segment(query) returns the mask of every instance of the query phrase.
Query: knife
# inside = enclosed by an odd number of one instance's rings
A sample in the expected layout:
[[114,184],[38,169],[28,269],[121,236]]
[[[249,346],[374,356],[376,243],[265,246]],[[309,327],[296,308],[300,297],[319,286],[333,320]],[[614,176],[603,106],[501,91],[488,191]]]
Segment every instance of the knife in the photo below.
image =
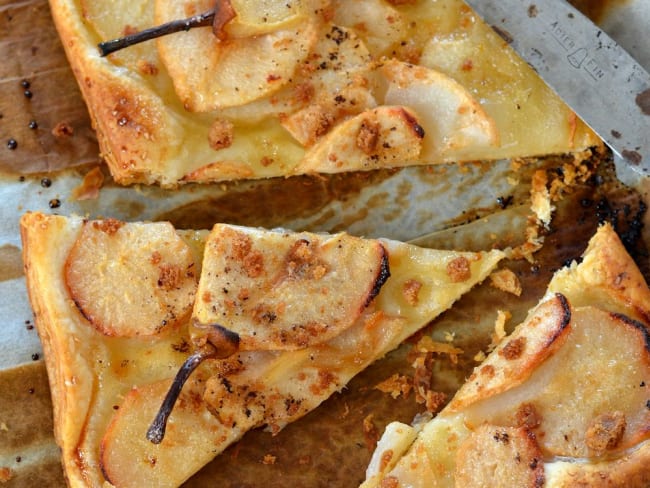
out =
[[612,149],[617,175],[626,184],[638,183],[639,175],[650,176],[650,74],[628,53],[588,18],[564,0],[465,0],[539,75],[596,134]]

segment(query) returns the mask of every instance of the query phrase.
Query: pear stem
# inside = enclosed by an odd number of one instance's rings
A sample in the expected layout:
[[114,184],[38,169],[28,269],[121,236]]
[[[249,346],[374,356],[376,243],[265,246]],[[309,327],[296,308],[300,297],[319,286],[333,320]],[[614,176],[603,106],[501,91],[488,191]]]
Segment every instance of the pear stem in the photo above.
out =
[[184,19],[176,20],[129,35],[119,38],[103,42],[98,45],[101,57],[103,57],[122,49],[139,43],[176,32],[187,31],[195,27],[212,26],[216,13],[215,9]]
[[147,430],[146,437],[149,441],[155,444],[161,443],[165,435],[166,427],[168,419],[179,396],[184,385],[191,374],[204,360],[216,357],[217,353],[216,349],[211,347],[198,350],[187,358],[177,373],[161,405],[155,418]]

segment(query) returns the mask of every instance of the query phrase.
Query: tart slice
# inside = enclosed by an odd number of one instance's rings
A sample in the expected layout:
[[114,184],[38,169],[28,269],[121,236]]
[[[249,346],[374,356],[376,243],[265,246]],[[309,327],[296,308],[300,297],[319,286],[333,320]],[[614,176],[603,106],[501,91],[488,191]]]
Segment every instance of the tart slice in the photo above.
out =
[[[113,220],[94,221],[28,212],[21,221],[28,289],[44,351],[54,406],[55,437],[62,450],[63,469],[71,486],[177,486],[252,428],[265,426],[273,433],[312,410],[366,367],[452,305],[462,294],[484,279],[504,256],[501,251],[478,253],[429,250],[389,240],[362,239],[343,234],[332,235],[263,230],[219,224],[209,231],[179,231],[167,223],[126,223]],[[150,427],[166,407],[164,429],[155,436],[149,435]],[[174,391],[172,404],[165,400]]]
[[650,335],[648,328],[650,292],[641,274],[610,226],[604,224],[592,239],[581,263],[557,271],[549,286],[547,294],[522,323],[477,367],[447,406],[418,432],[413,427],[396,423],[389,425],[373,456],[363,487],[439,486],[444,487],[516,486],[525,487],[604,486],[646,487],[650,482]]
[[[124,184],[145,183],[172,187],[184,183],[365,170],[399,166],[528,157],[569,152],[579,154],[600,141],[491,28],[482,22],[461,0],[417,1],[354,0],[118,0],[107,2],[84,0],[50,0],[52,15],[98,134],[101,152],[116,181]],[[213,19],[212,23],[137,44],[101,57],[97,44],[171,22],[197,17]]]

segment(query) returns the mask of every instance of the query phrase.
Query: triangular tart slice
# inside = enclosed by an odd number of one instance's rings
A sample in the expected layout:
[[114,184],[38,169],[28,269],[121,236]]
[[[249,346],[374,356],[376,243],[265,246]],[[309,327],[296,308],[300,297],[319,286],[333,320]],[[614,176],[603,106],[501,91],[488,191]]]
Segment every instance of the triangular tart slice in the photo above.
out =
[[[115,0],[107,3],[85,0],[49,0],[53,18],[96,129],[101,151],[117,183],[145,183],[173,187],[179,184],[317,173],[333,173],[393,167],[519,158],[568,153],[583,157],[586,150],[602,142],[507,44],[461,0],[416,1],[412,0]],[[214,21],[184,32],[177,32],[100,57],[97,44],[165,23],[213,13]]]
[[[71,486],[178,486],[253,427],[267,426],[273,433],[312,410],[372,362],[387,353],[454,303],[461,295],[488,276],[505,254],[499,251],[477,253],[430,250],[390,240],[361,239],[344,234],[331,235],[216,225],[212,231],[178,231],[168,223],[126,223],[113,220],[90,221],[79,218],[27,213],[21,221],[28,289],[44,351],[53,398],[55,435],[62,452],[64,471]],[[163,435],[151,442],[147,433],[170,392],[176,390]],[[237,347],[219,350],[219,333]]]
[[448,405],[418,432],[414,427],[397,423],[389,425],[373,456],[363,487],[418,487],[422,486],[453,487],[511,486],[528,487],[606,486],[645,487],[650,483],[650,338],[647,319],[650,306],[650,292],[641,274],[609,224],[601,226],[591,241],[580,264],[574,264],[555,273],[544,297],[523,322],[493,350],[473,372]]

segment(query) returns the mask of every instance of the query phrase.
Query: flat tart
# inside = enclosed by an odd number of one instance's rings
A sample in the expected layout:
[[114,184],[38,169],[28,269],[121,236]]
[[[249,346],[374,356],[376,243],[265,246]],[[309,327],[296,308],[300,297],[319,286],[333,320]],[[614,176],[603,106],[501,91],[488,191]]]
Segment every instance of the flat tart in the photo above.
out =
[[[581,151],[600,142],[596,136],[550,91],[527,64],[518,58],[503,39],[477,18],[461,0],[424,1],[343,0],[127,0],[101,2],[86,0],[50,0],[53,17],[97,132],[102,155],[118,183],[149,183],[170,187],[185,183],[364,170],[388,167],[525,157]],[[185,18],[212,19],[195,28],[133,45],[102,57],[97,44]]]
[[447,406],[431,421],[418,427],[395,423],[389,425],[372,458],[363,487],[481,487],[486,486],[555,487],[581,486],[602,487],[647,487],[650,483],[650,336],[649,330],[650,290],[610,225],[606,223],[592,238],[580,264],[574,263],[555,274],[543,299],[511,334],[505,337],[469,377]]
[[178,231],[168,223],[130,223],[28,213],[20,220],[28,289],[45,355],[54,408],[55,439],[61,448],[65,474],[70,486],[177,486],[251,429],[264,426],[274,434],[319,405],[372,362],[380,358],[453,304],[459,297],[488,276],[505,254],[501,251],[479,252],[436,251],[389,240],[364,239],[343,234],[273,231],[218,224],[210,231]]

